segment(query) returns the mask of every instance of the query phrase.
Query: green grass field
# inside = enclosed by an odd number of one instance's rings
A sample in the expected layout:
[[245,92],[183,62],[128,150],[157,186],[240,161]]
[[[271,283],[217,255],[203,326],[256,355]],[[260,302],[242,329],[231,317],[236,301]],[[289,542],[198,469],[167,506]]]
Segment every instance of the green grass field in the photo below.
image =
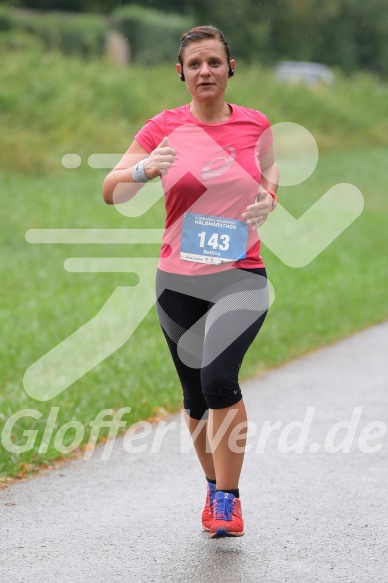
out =
[[[123,152],[144,120],[166,107],[172,107],[188,101],[183,84],[178,83],[172,68],[121,70],[100,62],[85,63],[56,55],[18,54],[2,55],[4,65],[0,71],[0,123],[7,130],[0,133],[2,214],[1,245],[2,288],[0,357],[1,361],[0,429],[15,412],[34,408],[42,414],[39,419],[23,416],[12,428],[12,441],[21,445],[28,442],[24,430],[37,430],[34,449],[16,454],[1,448],[0,477],[27,474],[59,457],[53,438],[62,425],[75,419],[85,427],[85,437],[79,449],[89,440],[90,423],[101,410],[131,407],[131,412],[123,417],[128,427],[135,421],[159,415],[160,410],[175,411],[181,406],[181,391],[153,309],[125,345],[53,400],[44,402],[29,398],[23,387],[23,376],[27,367],[94,316],[117,287],[135,284],[132,274],[68,273],[63,265],[67,257],[158,257],[158,245],[32,245],[25,241],[27,229],[58,228],[163,228],[164,209],[161,200],[143,217],[131,220],[102,202],[101,186],[105,171],[89,169],[86,160],[94,152]],[[244,362],[241,378],[255,375],[387,318],[385,236],[388,211],[386,177],[388,133],[387,87],[364,75],[351,79],[338,78],[335,88],[315,90],[280,86],[274,82],[270,72],[241,66],[230,86],[228,100],[264,110],[273,122],[292,121],[305,125],[315,136],[320,147],[319,163],[313,175],[300,186],[280,188],[281,203],[297,218],[334,184],[349,181],[362,191],[366,205],[360,217],[309,265],[301,269],[290,269],[266,248],[262,249],[269,275],[276,291],[276,299],[264,326]],[[37,452],[51,407],[59,407],[58,416],[47,452]],[[67,170],[60,165],[63,153],[77,152],[84,162],[79,169]],[[74,430],[67,431],[63,443],[72,443]],[[61,78],[53,74],[60,68]]]

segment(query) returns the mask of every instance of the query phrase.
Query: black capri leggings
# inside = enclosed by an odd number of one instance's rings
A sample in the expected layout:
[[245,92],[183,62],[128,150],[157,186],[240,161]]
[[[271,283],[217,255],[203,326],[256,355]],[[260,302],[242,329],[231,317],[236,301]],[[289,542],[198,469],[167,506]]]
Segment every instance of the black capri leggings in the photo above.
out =
[[239,371],[245,354],[262,326],[268,310],[269,297],[266,273],[264,268],[249,270],[232,268],[226,271],[210,275],[190,276],[171,274],[158,270],[156,280],[156,306],[159,320],[168,344],[183,390],[183,406],[193,419],[202,419],[208,408],[217,409],[232,406],[241,400],[242,396],[238,380]]

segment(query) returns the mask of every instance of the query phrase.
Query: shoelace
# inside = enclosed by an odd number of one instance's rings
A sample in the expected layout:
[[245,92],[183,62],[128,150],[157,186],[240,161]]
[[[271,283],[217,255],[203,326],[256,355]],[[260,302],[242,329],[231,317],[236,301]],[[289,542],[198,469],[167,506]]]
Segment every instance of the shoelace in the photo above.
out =
[[232,518],[233,505],[233,501],[228,499],[227,496],[216,502],[215,517],[216,520],[220,520],[231,521],[233,517]]

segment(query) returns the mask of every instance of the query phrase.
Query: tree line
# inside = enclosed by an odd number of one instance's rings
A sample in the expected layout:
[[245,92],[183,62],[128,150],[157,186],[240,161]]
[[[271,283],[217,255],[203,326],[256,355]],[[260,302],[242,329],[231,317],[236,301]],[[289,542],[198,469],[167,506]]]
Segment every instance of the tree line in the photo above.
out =
[[[194,3],[190,0],[146,0],[138,4],[166,12],[192,16],[198,24],[213,24],[224,30],[234,56],[249,61],[261,61],[270,65],[279,59],[310,60],[336,66],[349,73],[359,69],[365,69],[388,78],[388,0],[279,0],[198,0]],[[134,4],[128,0],[3,0],[2,5],[49,11],[94,12],[109,14],[123,7]]]

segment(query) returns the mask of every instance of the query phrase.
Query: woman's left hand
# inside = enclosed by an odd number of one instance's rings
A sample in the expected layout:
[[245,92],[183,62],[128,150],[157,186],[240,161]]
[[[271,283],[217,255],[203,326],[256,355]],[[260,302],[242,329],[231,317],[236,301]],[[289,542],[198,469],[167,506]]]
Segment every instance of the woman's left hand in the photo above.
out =
[[261,186],[256,198],[257,202],[247,207],[247,212],[243,213],[242,216],[245,220],[251,230],[255,230],[265,222],[267,218],[273,207],[274,201],[273,197]]

